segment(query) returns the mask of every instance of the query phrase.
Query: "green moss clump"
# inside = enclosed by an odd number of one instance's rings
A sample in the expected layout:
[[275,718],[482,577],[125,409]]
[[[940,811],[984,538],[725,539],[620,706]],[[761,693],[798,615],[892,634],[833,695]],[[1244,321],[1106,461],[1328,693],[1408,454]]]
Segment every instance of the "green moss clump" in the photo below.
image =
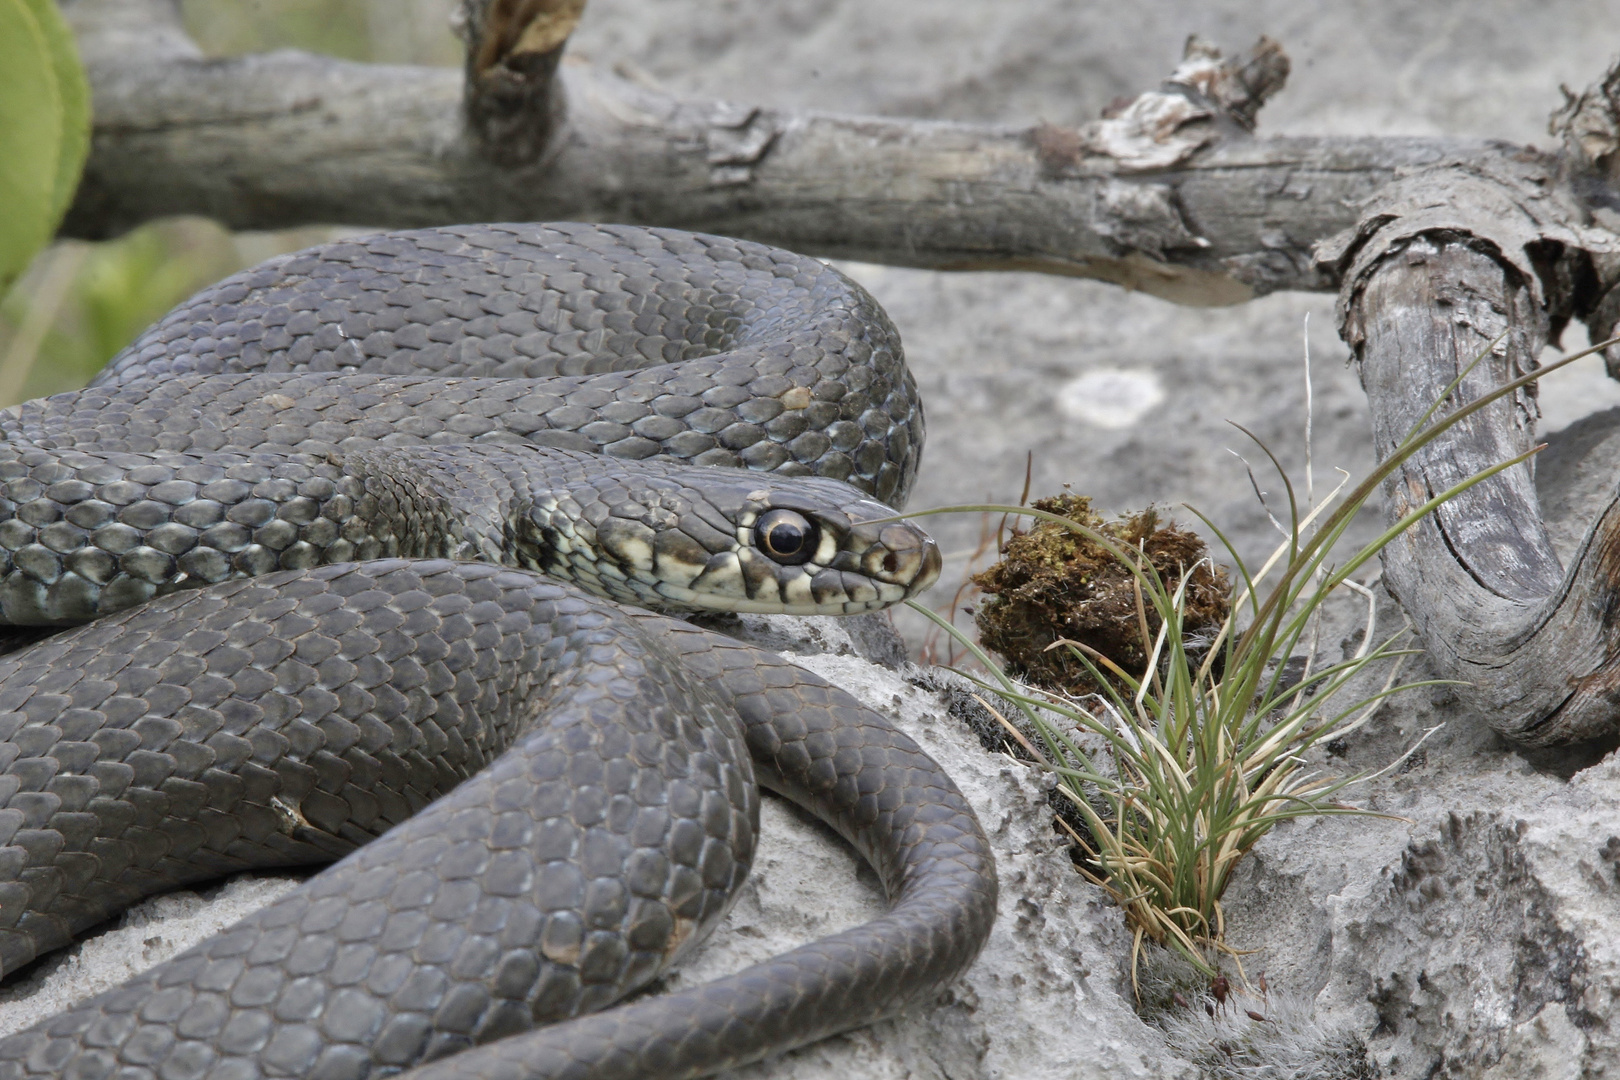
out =
[[[975,614],[981,643],[1004,657],[1008,672],[1038,686],[1078,696],[1100,691],[1071,648],[1048,648],[1062,638],[1085,644],[1139,678],[1160,623],[1151,604],[1145,604],[1150,641],[1143,643],[1135,580],[1130,569],[1096,541],[1050,521],[1039,521],[1028,531],[1015,534],[1002,550],[1002,560],[972,578],[987,596]],[[1161,517],[1154,507],[1112,522],[1092,510],[1090,497],[1066,494],[1035,501],[1034,507],[1075,521],[1146,557],[1171,593],[1179,586],[1187,568],[1193,568],[1186,590],[1185,624],[1189,635],[1216,631],[1230,611],[1230,591],[1226,572],[1208,561],[1208,548],[1198,536]]]

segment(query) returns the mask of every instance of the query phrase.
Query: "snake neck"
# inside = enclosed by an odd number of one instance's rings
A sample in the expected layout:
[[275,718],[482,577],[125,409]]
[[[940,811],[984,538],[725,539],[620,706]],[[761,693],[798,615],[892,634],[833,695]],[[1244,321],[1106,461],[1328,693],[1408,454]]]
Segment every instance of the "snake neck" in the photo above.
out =
[[354,518],[360,530],[380,543],[391,556],[489,562],[536,571],[577,584],[598,595],[642,607],[655,606],[658,596],[598,541],[597,530],[612,514],[591,488],[589,472],[565,456],[525,455],[524,468],[515,469],[498,448],[460,447],[367,450],[347,457],[344,471],[360,483],[364,493],[354,504]]
[[[667,612],[732,611],[838,614],[878,609],[924,589],[938,573],[938,551],[920,530],[892,521],[892,511],[835,480],[805,477],[787,484],[749,472],[649,461],[632,471],[614,459],[569,450],[487,444],[371,448],[340,455],[100,453],[30,449],[0,442],[0,622],[21,625],[70,625],[133,606],[159,595],[270,572],[389,557],[488,562],[542,572],[614,601]],[[804,526],[799,559],[767,558],[756,529],[773,506]]]

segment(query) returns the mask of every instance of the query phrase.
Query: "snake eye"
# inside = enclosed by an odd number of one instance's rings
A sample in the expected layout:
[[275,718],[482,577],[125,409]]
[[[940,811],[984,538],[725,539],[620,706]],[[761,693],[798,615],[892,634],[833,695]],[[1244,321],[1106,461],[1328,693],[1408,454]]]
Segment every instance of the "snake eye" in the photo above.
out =
[[815,525],[801,514],[787,509],[775,509],[763,515],[755,526],[755,542],[757,547],[772,560],[783,565],[798,565],[808,562],[814,553],[817,542],[817,530]]

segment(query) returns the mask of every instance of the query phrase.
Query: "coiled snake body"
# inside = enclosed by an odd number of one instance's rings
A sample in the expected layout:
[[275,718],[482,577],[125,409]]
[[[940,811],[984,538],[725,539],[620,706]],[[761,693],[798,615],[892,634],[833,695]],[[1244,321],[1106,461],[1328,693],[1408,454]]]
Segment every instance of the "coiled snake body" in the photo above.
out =
[[[655,229],[518,225],[427,230],[346,241],[270,262],[201,293],[138,340],[87,389],[0,412],[0,616],[21,627],[88,623],[0,659],[0,966],[9,972],[147,893],[249,867],[342,860],[237,926],[118,988],[0,1041],[0,1078],[231,1080],[265,1077],[691,1077],[745,1062],[887,1015],[952,978],[973,959],[994,918],[995,874],[982,830],[953,784],[910,740],[841,691],[772,655],[669,616],[628,609],[866,611],[914,593],[938,575],[938,551],[912,526],[884,522],[915,472],[922,423],[891,325],[863,291],[820,263],[757,245]],[[757,828],[757,779],[825,818],[875,865],[895,905],[888,915],[718,982],[597,1012],[655,978],[713,927],[746,873]]]

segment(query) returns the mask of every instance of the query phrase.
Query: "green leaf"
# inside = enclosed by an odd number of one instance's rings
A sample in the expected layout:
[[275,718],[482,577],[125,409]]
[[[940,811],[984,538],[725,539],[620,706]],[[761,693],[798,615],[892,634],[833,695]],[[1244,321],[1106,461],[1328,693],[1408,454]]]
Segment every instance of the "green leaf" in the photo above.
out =
[[77,186],[89,149],[91,125],[90,89],[71,32],[62,18],[54,0],[24,0],[38,21],[55,78],[61,106],[61,141],[53,187],[51,227],[53,231],[67,211]]
[[68,31],[52,0],[0,0],[0,208],[0,294],[6,290],[53,234],[69,202],[88,148],[89,124],[89,93]]
[[50,236],[50,214],[62,141],[62,101],[43,32],[29,0],[0,0],[0,149],[0,202],[8,211],[0,216],[0,288],[7,287]]

